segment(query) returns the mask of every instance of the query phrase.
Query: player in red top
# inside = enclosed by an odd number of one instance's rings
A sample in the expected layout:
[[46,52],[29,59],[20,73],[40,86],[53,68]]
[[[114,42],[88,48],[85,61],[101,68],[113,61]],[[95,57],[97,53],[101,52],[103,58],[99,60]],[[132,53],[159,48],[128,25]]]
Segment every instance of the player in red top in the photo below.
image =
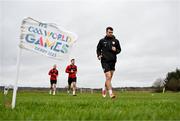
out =
[[67,66],[66,70],[67,71],[65,72],[69,74],[68,79],[68,94],[71,88],[73,91],[73,96],[76,96],[75,92],[76,94],[75,90],[76,92],[76,78],[77,80],[76,76],[77,70],[77,66],[75,64],[75,59],[71,59],[71,64]]
[[52,91],[54,96],[56,91],[56,86],[58,74],[58,70],[56,69],[56,65],[52,66],[54,67],[49,71],[50,78],[50,82],[51,86],[50,85],[50,90],[49,94],[52,94]]

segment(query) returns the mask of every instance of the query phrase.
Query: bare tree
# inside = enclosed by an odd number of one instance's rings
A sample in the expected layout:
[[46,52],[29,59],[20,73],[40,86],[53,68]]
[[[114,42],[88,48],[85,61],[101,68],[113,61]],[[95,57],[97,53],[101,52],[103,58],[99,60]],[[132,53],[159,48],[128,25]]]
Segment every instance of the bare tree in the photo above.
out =
[[159,78],[157,79],[156,79],[152,86],[155,87],[160,88],[164,87],[166,83],[165,79]]

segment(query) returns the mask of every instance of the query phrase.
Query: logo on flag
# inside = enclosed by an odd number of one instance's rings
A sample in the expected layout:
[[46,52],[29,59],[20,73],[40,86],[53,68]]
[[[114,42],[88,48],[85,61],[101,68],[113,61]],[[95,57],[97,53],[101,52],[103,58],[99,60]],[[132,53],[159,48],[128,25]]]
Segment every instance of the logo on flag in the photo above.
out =
[[20,45],[21,48],[29,50],[46,56],[51,57],[55,59],[62,59],[66,56],[68,55],[73,44],[77,39],[77,38],[76,34],[73,33],[58,27],[56,24],[47,23],[43,23],[35,20],[29,17],[27,18],[25,18],[22,22],[21,28]]

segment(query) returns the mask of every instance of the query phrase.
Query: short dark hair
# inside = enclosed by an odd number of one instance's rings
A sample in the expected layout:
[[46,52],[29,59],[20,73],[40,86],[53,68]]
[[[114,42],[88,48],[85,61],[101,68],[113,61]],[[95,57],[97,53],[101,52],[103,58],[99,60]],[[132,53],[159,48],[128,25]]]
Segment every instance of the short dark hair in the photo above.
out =
[[75,60],[76,59],[71,59],[71,62]]
[[113,31],[113,28],[111,27],[107,27],[106,30],[106,32],[109,30]]

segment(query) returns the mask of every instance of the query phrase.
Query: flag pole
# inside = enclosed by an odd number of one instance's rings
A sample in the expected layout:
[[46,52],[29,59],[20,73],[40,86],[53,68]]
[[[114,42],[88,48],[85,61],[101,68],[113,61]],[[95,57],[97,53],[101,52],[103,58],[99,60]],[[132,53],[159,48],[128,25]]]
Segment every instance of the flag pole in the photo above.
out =
[[18,86],[17,87],[18,84],[19,76],[20,62],[21,52],[22,50],[19,46],[18,48],[18,53],[17,57],[16,70],[16,75],[15,82],[13,87],[13,91],[12,104],[12,109],[16,108],[15,107],[16,101],[16,97]]

